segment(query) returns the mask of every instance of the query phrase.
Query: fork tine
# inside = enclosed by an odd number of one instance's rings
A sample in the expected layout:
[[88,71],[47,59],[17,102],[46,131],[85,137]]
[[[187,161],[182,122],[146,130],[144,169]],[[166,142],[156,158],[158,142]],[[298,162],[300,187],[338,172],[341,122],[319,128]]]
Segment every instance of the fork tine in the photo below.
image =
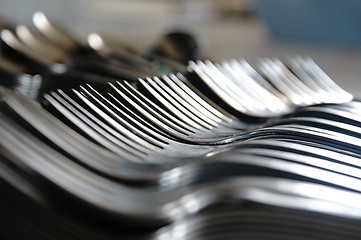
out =
[[[195,135],[189,136],[180,135],[173,132],[170,132],[166,129],[168,128],[162,128],[162,129],[167,131],[173,136],[180,139],[185,140],[188,142],[196,143],[204,143],[204,141],[209,142],[210,140],[212,141],[216,141],[216,139],[212,140],[211,139],[215,137],[219,139],[224,139],[225,136],[221,136],[217,133],[211,133],[213,134],[207,133],[195,132]],[[133,101],[130,105],[134,105]],[[150,118],[151,121],[154,121],[154,118],[153,120]],[[122,94],[121,92],[118,94]],[[121,86],[120,82],[119,85]],[[145,115],[147,113],[146,111]],[[206,139],[203,138],[206,137]],[[110,86],[112,86],[111,84]],[[114,90],[116,90],[115,88]],[[140,110],[142,110],[141,108]],[[143,110],[144,112],[144,109]],[[202,136],[204,137],[201,137]]]
[[[189,66],[191,73],[192,71],[196,73],[199,77],[199,79],[203,81],[206,85],[208,87],[214,91],[220,99],[221,99],[226,103],[230,105],[231,107],[237,111],[242,112],[242,113],[247,111],[247,109],[243,106],[241,102],[236,101],[232,98],[221,88],[206,74],[204,72],[196,63],[190,61]],[[192,80],[194,79],[190,79],[188,80]]]
[[88,85],[86,89],[80,85],[80,93],[88,100],[83,100],[88,106],[97,111],[100,116],[101,114],[104,120],[105,120],[113,126],[117,128],[123,134],[139,144],[141,144],[145,149],[156,150],[163,147],[161,143],[152,137],[145,134],[121,116],[117,114],[122,112],[120,109],[114,106],[111,107],[107,106],[105,102],[109,103],[97,92]]
[[264,59],[259,62],[258,67],[259,69],[268,80],[280,91],[286,96],[287,96],[291,103],[297,106],[306,106],[310,104],[312,104],[313,101],[308,98],[305,97],[295,85],[286,78],[278,71],[276,71],[272,67],[271,60],[269,59]]
[[339,103],[351,101],[353,98],[353,96],[340,87],[310,58],[308,57],[306,58],[296,57],[292,59],[292,61],[297,63],[300,68],[300,70],[304,72],[319,86],[326,91],[332,94],[332,93],[336,94],[335,97],[328,101],[331,101],[335,103]]
[[[124,82],[116,82],[117,88],[114,84],[109,84],[114,91],[121,97],[138,111],[141,115],[161,129],[175,131],[184,135],[187,136],[195,132],[196,130],[175,118],[171,115],[166,112],[161,108],[152,102],[134,88],[127,82],[123,81]],[[126,95],[123,91],[130,95],[130,97]]]
[[[188,135],[180,134],[171,130],[166,126],[164,127],[162,122],[159,122],[158,115],[155,115],[155,119],[154,116],[148,117],[150,121],[152,121],[157,124],[161,124],[159,129],[164,131],[168,134],[182,141],[186,141],[187,143],[206,144],[206,142],[212,142],[216,141],[220,139],[223,139],[227,136],[222,136],[217,133],[218,132],[213,133],[201,132],[195,132],[191,135]],[[146,111],[144,112],[145,116],[146,116],[150,114]],[[134,102],[131,102],[132,105],[136,106],[138,105],[134,105]],[[139,109],[143,111],[145,110],[143,109]],[[122,94],[121,92],[118,94]],[[228,132],[228,136],[230,135]]]
[[185,115],[180,111],[172,105],[173,104],[167,101],[169,100],[164,99],[156,90],[152,88],[150,84],[151,80],[150,81],[148,80],[147,82],[141,79],[139,79],[139,83],[153,96],[164,106],[171,112],[174,114],[172,115],[178,118],[194,128],[198,130],[200,130],[203,128],[199,124],[195,122],[191,119]]
[[[135,114],[132,112],[125,106],[118,101],[116,102],[119,104],[115,104],[95,90],[95,89],[88,85],[87,87],[97,99],[101,102],[104,109],[109,109],[119,116],[119,118],[123,119],[126,123],[130,123],[129,127],[130,126],[134,126],[137,130],[138,128],[140,130],[138,132],[133,129],[131,130],[138,133],[143,133],[149,135],[148,140],[154,140],[155,143],[159,143],[162,149],[162,145],[166,144],[167,146],[167,142],[164,137],[159,135],[157,132],[153,131],[153,129],[149,129],[148,125],[143,123],[145,121],[138,121],[138,119],[133,117]],[[115,99],[113,96],[111,99]],[[107,95],[110,96],[109,92]]]
[[293,74],[279,59],[272,59],[271,61],[274,68],[275,69],[279,69],[287,80],[295,86],[299,91],[302,94],[306,97],[308,97],[312,99],[314,99],[314,103],[320,103],[323,101],[317,93],[317,89],[311,88],[305,84],[307,82],[302,81]]
[[250,76],[259,84],[268,91],[274,95],[286,104],[289,104],[289,99],[282,93],[278,90],[269,82],[255,69],[247,62],[243,59],[239,59],[237,62],[240,68],[242,69]]
[[[199,156],[204,154],[210,150],[206,148],[202,149],[199,146],[198,149],[185,154],[183,150],[186,147],[177,141],[172,141],[173,137],[169,138],[169,135],[165,138],[164,134],[159,134],[146,126],[135,120],[129,118],[134,126],[145,134],[149,134],[150,139],[154,141],[157,144],[162,146],[156,149],[148,144],[146,147],[142,146],[143,150],[147,153],[146,157],[142,158],[142,161],[149,163],[168,163],[177,162],[184,158],[186,159],[190,157]],[[175,134],[173,134],[176,138],[184,141],[190,142],[189,138]],[[189,150],[192,146],[187,145]],[[133,136],[125,135],[128,137],[132,137]]]
[[[203,90],[210,92],[209,94],[216,103],[219,104],[226,110],[244,121],[248,121],[257,122],[263,121],[268,118],[277,116],[281,113],[278,111],[271,111],[267,110],[266,106],[259,100],[257,100],[259,107],[253,108],[248,105],[255,105],[253,104],[245,103],[249,97],[244,97],[248,95],[244,92],[243,96],[238,95],[231,89],[239,89],[239,86],[237,86],[230,80],[226,80],[226,76],[224,75],[219,79],[223,79],[225,83],[220,85],[220,81],[217,81],[217,77],[222,75],[221,74],[218,68],[217,72],[210,69],[207,70],[207,66],[203,62],[198,61],[198,65],[194,63],[190,62],[190,70],[195,72],[197,74],[190,76],[190,80],[193,85],[198,85],[198,88],[207,88],[210,90]],[[213,69],[217,69],[214,65]]]
[[167,99],[173,103],[173,105],[194,121],[198,123],[204,127],[208,129],[211,129],[218,126],[218,124],[204,115],[196,109],[186,101],[177,93],[175,92],[161,81],[158,77],[154,77],[152,82],[155,87],[159,90],[163,92],[163,96]]
[[202,106],[207,109],[213,114],[224,121],[228,122],[229,123],[230,123],[237,119],[232,115],[231,115],[219,106],[212,101],[195,87],[190,83],[190,81],[185,78],[181,73],[177,73],[177,75],[171,74],[170,76],[173,81],[186,92]]
[[195,108],[202,114],[213,121],[218,124],[222,123],[223,119],[219,118],[218,116],[214,114],[208,109],[207,109],[194,99],[191,94],[195,94],[192,90],[188,88],[187,92],[179,86],[176,82],[177,77],[174,74],[169,76],[164,75],[163,74],[162,79],[167,86],[171,88],[189,104],[194,108]]
[[[162,80],[163,80],[162,84],[167,85],[167,89],[168,88],[176,89],[174,91],[174,97],[178,97],[182,99],[179,100],[185,103],[182,104],[188,107],[186,108],[190,109],[190,111],[198,116],[203,119],[209,119],[208,122],[212,117],[215,121],[211,120],[211,123],[215,123],[213,125],[212,133],[223,134],[227,134],[233,133],[238,130],[240,130],[238,125],[236,128],[235,124],[231,124],[219,118],[215,115],[214,115],[198,103],[189,95],[180,88],[167,76],[163,76]],[[210,116],[210,118],[207,117]]]
[[[47,140],[45,146],[50,149],[58,155],[62,155],[62,158],[69,158],[78,164],[86,166],[92,170],[105,175],[111,178],[117,178],[121,179],[133,177],[134,172],[131,173],[126,170],[129,166],[130,162],[111,151],[108,150],[90,141],[70,128],[52,115],[19,94],[10,94],[5,97],[2,107],[2,113],[8,115],[7,111],[4,107],[4,103],[9,107],[12,115],[11,119],[15,119],[15,114],[21,117],[21,122],[19,121],[23,128],[30,124],[32,128],[28,130],[33,133],[41,133]],[[119,168],[120,163],[125,168]],[[40,141],[41,137],[37,140]]]
[[[262,111],[266,112],[267,111],[281,113],[285,109],[285,105],[278,99],[274,95],[272,99],[272,95],[254,81],[251,80],[250,77],[238,70],[240,69],[235,69],[229,65],[226,61],[221,64],[216,64],[217,68],[222,72],[232,81],[232,85],[230,86],[233,90],[237,90],[236,86],[243,90],[241,91],[237,91],[238,95],[244,92],[249,95],[248,99],[252,99],[250,103],[254,102],[253,104],[257,103],[259,107],[254,110],[257,111]],[[280,103],[282,104],[283,108],[280,107]]]
[[[52,92],[43,96],[46,101],[46,103],[43,101],[44,108],[53,112],[53,110],[50,110],[48,106],[49,104],[58,111],[65,117],[73,124],[74,124],[83,131],[90,137],[100,144],[107,148],[108,148],[126,159],[134,159],[139,162],[139,158],[144,158],[146,153],[144,152],[142,148],[137,146],[137,143],[134,142],[120,134],[115,133],[113,129],[112,134],[104,129],[109,126],[105,125],[97,119],[96,124],[93,120],[96,118],[91,114],[85,115],[78,110],[67,102],[64,100],[65,93],[63,93],[61,98],[56,92]],[[129,152],[132,156],[127,156]],[[138,159],[135,159],[136,156]],[[96,132],[97,134],[93,133]],[[91,118],[92,115],[92,121]]]
[[[152,143],[153,144],[151,144],[145,140],[140,136],[137,135],[132,132],[126,127],[122,125],[122,121],[123,122],[121,118],[116,118],[114,119],[100,109],[81,93],[74,89],[73,88],[73,92],[79,99],[81,101],[93,111],[110,126],[114,129],[120,134],[124,136],[126,138],[128,138],[135,143],[137,143],[134,147],[137,145],[141,145],[141,146],[143,150],[141,151],[153,151],[160,148],[161,146],[156,145]],[[116,121],[115,119],[119,120],[120,122]],[[83,91],[87,91],[84,88]]]
[[219,64],[216,66],[208,60],[205,60],[205,65],[212,71],[216,72],[218,76],[222,76],[223,83],[226,88],[227,86],[227,92],[231,93],[233,95],[231,96],[236,96],[242,98],[246,102],[248,107],[247,108],[251,111],[257,111],[261,112],[265,110],[266,109],[265,104],[261,102],[259,98],[255,98],[250,95],[252,91],[248,91],[243,87],[244,86],[239,84],[235,84],[230,78],[221,65]]
[[[106,96],[107,100],[109,101],[117,107],[121,109],[127,115],[133,120],[131,120],[134,124],[139,122],[140,126],[141,126],[147,127],[146,128],[151,130],[150,134],[148,135],[156,134],[155,138],[157,138],[165,143],[166,143],[166,141],[163,137],[168,138],[173,138],[169,135],[162,131],[158,128],[154,127],[150,122],[143,118],[130,108],[132,107],[127,104],[128,103],[121,99],[117,94],[107,93]],[[143,127],[139,128],[143,129]]]
[[283,111],[287,111],[288,107],[280,98],[276,96],[266,88],[264,87],[242,67],[239,62],[234,59],[232,59],[229,63],[224,61],[223,66],[229,69],[229,72],[232,73],[233,77],[232,79],[238,84],[243,84],[249,87],[249,92],[253,92],[258,99],[263,99],[263,103],[272,111],[282,112]]
[[316,94],[320,97],[321,101],[327,103],[328,100],[333,93],[326,88],[329,88],[322,85],[324,84],[319,84],[303,69],[295,58],[291,58],[288,62],[287,65],[291,70],[300,80],[307,85],[316,92]]
[[[209,78],[212,82],[213,83],[212,88],[213,91],[213,86],[217,86],[215,90],[220,93],[218,94],[222,94],[226,95],[222,98],[226,98],[229,101],[239,105],[241,104],[245,109],[245,113],[246,112],[253,109],[255,107],[251,105],[253,104],[247,102],[247,98],[245,98],[246,94],[239,96],[227,85],[227,78],[222,74],[218,71],[212,71],[206,64],[199,60],[198,62],[197,60],[197,67],[199,67]],[[238,91],[243,91],[236,87]]]

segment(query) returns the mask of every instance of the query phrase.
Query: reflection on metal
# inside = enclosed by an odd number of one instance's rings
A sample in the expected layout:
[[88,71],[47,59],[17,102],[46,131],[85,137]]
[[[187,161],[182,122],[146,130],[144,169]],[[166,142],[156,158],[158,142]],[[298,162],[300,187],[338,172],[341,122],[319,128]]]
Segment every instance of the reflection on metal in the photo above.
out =
[[[89,35],[89,47],[72,41],[72,48],[64,49],[64,60],[57,64],[49,58],[47,64],[37,61],[38,52],[24,42],[24,27],[15,32],[2,29],[1,40],[4,45],[4,64],[0,64],[1,85],[8,90],[1,92],[0,113],[0,217],[4,239],[51,239],[55,236],[68,239],[183,239],[263,239],[270,236],[280,239],[358,239],[361,233],[361,145],[361,104],[334,82],[308,57],[294,57],[283,61],[267,58],[259,60],[255,67],[242,60],[232,60],[216,63],[207,60],[190,62],[183,73],[134,78],[135,73],[152,73],[151,64],[146,58],[115,51],[107,54],[97,52],[104,42],[98,34]],[[38,13],[33,17],[39,28],[49,27],[44,15]],[[54,30],[44,31],[54,37]],[[14,226],[22,231],[14,231]]]

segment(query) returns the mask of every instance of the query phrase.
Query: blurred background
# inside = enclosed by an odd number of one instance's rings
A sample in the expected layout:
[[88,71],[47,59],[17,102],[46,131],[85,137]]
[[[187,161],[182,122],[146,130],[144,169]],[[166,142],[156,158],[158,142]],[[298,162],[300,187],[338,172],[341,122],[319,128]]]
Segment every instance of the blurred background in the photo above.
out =
[[85,41],[88,33],[95,32],[125,47],[144,54],[158,44],[162,36],[171,30],[184,30],[194,35],[201,47],[203,56],[215,61],[233,58],[243,58],[252,63],[259,57],[277,57],[282,58],[292,55],[307,55],[312,57],[328,75],[344,88],[357,96],[361,96],[361,29],[358,25],[361,21],[361,1],[356,0],[223,0],[73,0],[0,0],[0,19],[11,24],[23,24],[31,28],[32,24],[31,20],[33,13],[40,10],[46,14],[48,18],[80,40]]

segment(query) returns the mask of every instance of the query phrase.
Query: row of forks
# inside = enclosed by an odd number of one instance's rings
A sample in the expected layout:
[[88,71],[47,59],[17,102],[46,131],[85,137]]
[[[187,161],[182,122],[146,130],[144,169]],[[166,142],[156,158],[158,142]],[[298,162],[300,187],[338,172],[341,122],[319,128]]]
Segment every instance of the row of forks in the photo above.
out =
[[[336,236],[351,236],[358,231],[343,233],[344,221],[351,221],[351,226],[357,226],[358,213],[359,183],[359,147],[352,141],[346,141],[345,134],[341,139],[338,135],[346,129],[352,133],[350,125],[356,127],[356,113],[358,104],[339,106],[335,109],[325,106],[303,108],[300,113],[324,112],[327,117],[334,116],[355,123],[343,126],[339,131],[330,124],[332,130],[320,128],[307,129],[307,125],[283,124],[279,126],[258,128],[252,132],[270,130],[272,134],[271,138],[261,134],[255,138],[218,145],[222,147],[201,157],[204,152],[196,156],[191,146],[199,148],[199,144],[183,143],[183,148],[178,150],[193,152],[191,157],[178,151],[178,156],[172,156],[166,150],[162,155],[144,148],[142,150],[153,154],[151,158],[146,157],[128,158],[122,153],[106,150],[106,145],[99,148],[100,142],[94,143],[95,139],[83,138],[78,131],[73,131],[37,105],[20,95],[10,93],[3,97],[1,123],[2,140],[1,144],[6,151],[2,151],[4,170],[14,171],[14,163],[17,174],[28,181],[21,182],[18,178],[13,184],[38,201],[46,195],[44,201],[51,205],[59,201],[78,209],[74,214],[94,213],[98,219],[118,225],[117,237],[125,235],[124,227],[135,224],[137,228],[158,228],[163,225],[168,225],[148,235],[144,238],[161,239],[165,237],[193,239],[194,235],[204,234],[209,237],[210,226],[213,221],[218,221],[219,238],[227,237],[230,232],[225,231],[219,226],[234,226],[230,221],[237,225],[242,219],[232,218],[233,214],[239,217],[252,209],[248,207],[237,208],[227,211],[228,204],[219,210],[203,215],[201,210],[218,203],[240,200],[254,202],[263,206],[258,214],[265,214],[263,205],[276,207],[271,209],[272,214],[279,213],[274,209],[292,209],[298,214],[308,215],[302,221],[313,217],[337,216],[335,224],[339,232]],[[208,227],[203,231],[192,229],[179,230],[180,226],[186,225],[199,218],[205,220],[195,225],[198,229],[201,223]],[[238,236],[246,234],[241,228],[235,228],[231,234]],[[70,120],[61,119],[66,123],[80,126],[73,116]],[[64,234],[68,231],[61,229],[47,234]],[[266,231],[255,217],[255,226]],[[290,235],[300,237],[305,233],[296,233],[291,231]],[[142,240],[142,235],[132,233],[132,237]],[[77,203],[76,198],[88,203],[86,205]],[[169,163],[170,159],[176,159],[178,163]],[[77,224],[87,224],[83,222],[72,219]],[[325,232],[324,238],[330,237],[330,233]],[[294,229],[301,221],[299,216]],[[228,219],[216,218],[222,215]],[[287,227],[284,223],[277,227]],[[63,116],[69,115],[63,110]],[[295,136],[289,133],[293,129]],[[157,161],[151,161],[158,155]],[[135,160],[144,160],[142,164]],[[60,206],[67,210],[69,206]],[[327,218],[322,224],[331,219]],[[273,217],[279,221],[280,217]]]
[[[172,74],[142,77],[146,72],[138,67],[139,79],[122,78],[124,68],[120,68],[119,55],[116,63],[102,54],[91,54],[95,62],[77,61],[58,66],[53,59],[41,59],[47,55],[27,48],[19,41],[28,31],[23,26],[15,33],[8,29],[1,32],[2,41],[13,60],[19,59],[19,66],[33,66],[29,72],[0,65],[4,86],[17,89],[14,79],[26,79],[34,85],[37,78],[43,88],[30,97],[15,91],[8,90],[2,93],[0,108],[0,172],[2,195],[0,199],[1,221],[4,228],[0,235],[6,239],[57,239],[180,239],[357,239],[360,234],[361,210],[359,205],[361,188],[360,140],[360,103],[328,77],[312,59],[299,56],[287,59],[285,63],[277,59],[266,58],[259,60],[256,67],[237,59],[216,63],[207,60],[190,62],[185,71]],[[58,45],[61,50],[78,51],[79,56],[90,51],[53,28],[42,13],[37,13],[34,17],[40,31],[50,34],[50,40],[63,39]],[[102,67],[110,64],[113,71]]]

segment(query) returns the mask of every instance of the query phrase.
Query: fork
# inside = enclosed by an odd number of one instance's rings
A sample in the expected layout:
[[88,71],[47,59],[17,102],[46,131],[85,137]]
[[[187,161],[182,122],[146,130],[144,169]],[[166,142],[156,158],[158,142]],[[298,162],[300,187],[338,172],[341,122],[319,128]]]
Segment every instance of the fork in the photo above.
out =
[[[355,154],[359,154],[358,146],[354,144],[351,136],[347,137],[342,137],[340,142],[339,138],[340,134],[333,132],[330,134],[326,134],[325,131],[320,132],[315,130],[314,128],[308,127],[301,125],[298,126],[293,123],[293,126],[289,125],[284,127],[280,126],[257,129],[257,131],[253,131],[240,135],[236,138],[232,139],[236,142],[241,140],[265,138],[282,138],[284,139],[293,138],[293,134],[296,139],[307,139],[308,142],[313,142],[321,145],[326,143],[330,146],[336,146],[340,149],[344,149],[344,151],[349,151]],[[178,149],[178,153],[184,149],[192,149],[191,145],[182,143],[169,139],[162,138],[161,135],[157,135],[158,138],[163,139],[166,145],[163,144],[164,152],[168,158],[168,161],[172,159],[170,154],[173,150],[177,153],[176,149]],[[44,119],[42,119],[42,127],[38,126],[37,129],[47,136],[48,139],[56,143],[60,144],[59,140],[61,140],[60,135],[55,138],[52,136],[46,128],[47,124],[50,127],[55,129],[56,126],[53,125],[52,121],[45,124]],[[158,156],[158,159],[163,160],[160,153],[162,148],[157,148],[159,152],[155,155],[154,148],[147,143],[144,147],[144,143],[138,141],[138,138],[129,143],[135,146],[141,144],[143,151],[148,151],[147,153],[151,156]],[[211,152],[217,152],[217,148],[203,147],[195,146],[192,148],[197,149],[193,155],[193,157],[208,154]],[[95,147],[89,143],[85,144],[85,141],[78,138],[73,138],[74,144],[78,149],[82,144],[84,149],[82,154],[88,155],[88,148],[94,149]],[[91,157],[95,160],[90,161],[77,153],[70,149],[69,151],[75,156],[93,166],[101,167],[106,172],[110,171],[100,165],[98,166],[92,161],[99,161]],[[100,159],[109,158],[117,159],[116,155],[112,156],[111,154],[99,149],[96,155]],[[22,118],[26,118],[34,125],[38,121],[36,116],[40,116],[45,117],[44,113],[38,113],[29,118],[22,113]],[[62,149],[69,149],[64,143]],[[114,171],[112,169],[109,174],[114,175]],[[127,159],[125,155],[121,155],[124,160]],[[163,143],[157,140],[157,144],[161,144]],[[75,141],[80,141],[79,144],[75,144]],[[34,108],[31,112],[37,112]],[[129,131],[128,137],[132,136]],[[141,135],[145,138],[148,135]],[[188,156],[188,157],[192,155],[191,151]],[[63,139],[68,138],[64,135]],[[147,161],[152,160],[150,157]],[[14,109],[16,105],[12,105]],[[27,108],[31,108],[30,104]],[[183,154],[183,158],[187,156]],[[18,114],[21,114],[18,109]],[[68,129],[64,132],[70,131]],[[100,156],[104,153],[103,157]]]
[[[288,64],[290,68],[301,80],[319,91],[323,90],[332,95],[332,97],[328,99],[326,98],[323,100],[327,103],[329,101],[336,103],[348,102],[353,98],[351,94],[347,92],[335,83],[310,57],[305,57],[301,58],[300,55],[289,59]],[[320,86],[317,88],[313,86]]]
[[[276,59],[271,60],[267,58],[259,62],[259,69],[267,80],[259,74],[248,64],[244,61],[238,62],[234,60],[229,63],[225,62],[216,66],[207,60],[206,64],[200,61],[196,63],[191,62],[189,67],[191,71],[195,72],[200,76],[197,78],[189,78],[194,81],[196,79],[203,81],[203,88],[207,85],[217,96],[230,106],[235,110],[240,111],[246,111],[245,109],[237,109],[238,105],[243,105],[248,106],[248,112],[255,106],[260,106],[254,99],[254,93],[250,94],[250,88],[246,85],[250,85],[257,89],[262,89],[260,86],[264,86],[261,92],[265,97],[270,96],[275,100],[274,96],[278,96],[278,101],[273,100],[274,106],[283,106],[284,111],[290,110],[283,103],[287,97],[288,104],[299,106],[322,103],[327,103],[334,100],[335,103],[347,102],[352,99],[352,95],[343,90],[333,82],[332,84],[328,81],[333,81],[313,62],[309,62],[322,78],[318,77],[313,81],[309,80],[302,81],[296,76],[282,63]],[[305,68],[298,68],[298,72],[304,72],[304,76],[309,70]],[[248,105],[242,97],[248,99],[253,99],[252,104]],[[242,83],[242,79],[247,82],[248,84]],[[237,92],[241,93],[242,96],[237,96]],[[335,96],[335,91],[340,94]],[[231,89],[238,89],[236,92]],[[314,81],[319,82],[316,85]],[[243,78],[239,78],[243,74]],[[333,87],[333,91],[329,90]],[[296,58],[301,60],[301,57]],[[327,88],[324,86],[328,84]]]
[[[209,143],[207,144],[217,141],[221,142],[224,141],[231,140],[232,138],[235,139],[244,133],[244,128],[243,131],[233,129],[233,131],[232,132],[229,128],[228,135],[225,135],[224,131],[219,132],[217,128],[211,130],[213,131],[209,132],[208,133],[207,129],[201,129],[201,131],[194,129],[194,125],[189,127],[193,127],[193,137],[187,137],[187,135],[183,133],[183,135],[178,132],[178,133],[171,130],[170,129],[171,126],[168,125],[168,129],[167,127],[163,127],[158,130],[166,130],[174,137],[175,137],[193,142],[204,143]],[[91,90],[96,96],[93,95],[88,91],[83,88],[82,92],[86,92],[87,96],[92,98],[94,99],[97,97],[107,104],[113,108],[115,108],[113,104],[103,97],[93,89],[92,89],[88,86]],[[156,124],[152,126],[158,127],[157,126],[157,124],[163,124],[158,121],[158,122],[154,121],[158,119],[162,119],[158,117],[162,115],[154,115],[158,113],[154,112],[153,112],[153,116],[157,116],[157,117],[158,118],[149,118],[149,120],[154,122]],[[357,132],[357,129],[351,130],[349,130],[353,128],[350,126],[346,126],[338,132],[340,133],[340,131],[348,132],[352,131]],[[319,124],[317,119],[313,120],[309,118],[310,119],[302,119],[298,121],[310,122],[310,121],[315,125]],[[127,105],[136,106],[134,102],[129,102],[128,98],[128,102],[124,102],[124,106],[123,107]],[[103,105],[102,109],[103,107],[109,113],[113,114],[111,110]],[[328,123],[329,129],[331,129],[336,127],[331,127],[333,122],[329,123],[331,122]],[[288,120],[287,119],[280,123],[282,124]],[[120,98],[116,99],[112,99],[116,101],[119,100],[119,99]],[[291,119],[287,121],[293,123]],[[143,116],[138,116],[138,119],[142,117]],[[294,123],[299,120],[295,119]],[[115,89],[113,85],[111,85],[113,89]],[[137,109],[141,109],[140,105]],[[143,106],[147,106],[145,105],[144,104],[144,100],[143,102]],[[133,111],[132,115],[136,114]],[[129,108],[127,111],[130,112]],[[144,127],[140,127],[142,128],[145,130]],[[276,120],[276,125],[278,124]],[[176,114],[173,116],[177,116]],[[310,127],[307,129],[311,129]],[[153,133],[153,137],[154,139],[154,135]],[[141,101],[137,101],[140,102],[141,104]],[[342,115],[342,113],[339,114]],[[153,107],[155,106],[154,104]],[[147,108],[150,109],[152,108]],[[112,115],[115,116],[117,115]]]
[[[32,166],[36,172],[37,172],[58,184],[64,189],[74,195],[76,195],[102,209],[106,211],[110,211],[124,216],[133,211],[138,212],[139,220],[148,226],[156,226],[159,224],[163,224],[165,219],[161,220],[163,217],[177,219],[183,218],[183,215],[178,212],[168,210],[177,208],[177,203],[182,205],[194,198],[200,200],[201,195],[210,201],[199,202],[205,204],[210,204],[220,197],[225,196],[221,193],[227,193],[235,197],[239,196],[238,190],[242,190],[242,186],[250,184],[257,184],[257,182],[248,182],[236,181],[233,185],[231,180],[225,183],[221,182],[216,185],[212,183],[212,187],[209,190],[204,186],[197,191],[197,189],[187,195],[183,195],[180,201],[175,201],[174,204],[161,205],[172,199],[179,199],[174,190],[170,196],[170,199],[166,197],[168,193],[164,192],[163,194],[159,192],[156,198],[162,209],[141,205],[132,201],[119,201],[119,194],[123,194],[123,199],[126,197],[141,197],[142,194],[147,194],[149,199],[149,191],[142,192],[135,189],[131,189],[121,185],[113,183],[90,172],[84,168],[74,164],[41,143],[34,139],[30,142],[26,142],[27,135],[22,133],[19,136],[14,130],[16,129],[7,127],[8,128],[1,128],[2,134],[6,131],[13,134],[4,136],[9,136],[9,142],[0,141],[7,146],[16,146],[10,144],[14,141],[19,141],[18,137],[20,136],[22,140],[19,146],[23,151],[21,152],[34,153],[35,149],[45,155],[46,159],[39,156],[30,162],[28,157],[21,155],[19,151],[14,152],[24,164]],[[349,195],[359,198],[359,196],[353,193],[342,190],[344,194],[339,196],[341,198],[329,199],[337,203],[342,203],[347,206],[356,208],[355,202],[350,201]],[[262,188],[285,187],[284,192],[294,188],[288,188],[288,186],[273,184],[270,179],[259,185]],[[338,183],[357,190],[357,186],[351,183],[351,179],[345,178],[346,181]],[[308,197],[319,198],[326,197],[323,195],[317,195],[318,192],[310,192]],[[198,205],[196,208],[186,208],[190,213],[199,211],[203,206]],[[258,161],[263,159],[254,157],[246,162]],[[328,175],[324,173],[320,175],[314,174],[321,179]],[[276,204],[276,202],[270,202],[268,198],[261,198],[271,204]],[[4,127],[5,120],[2,116],[1,125]],[[35,147],[28,152],[29,148],[27,150],[27,145]],[[82,176],[89,180],[83,183]],[[301,191],[296,194],[308,194],[304,191]],[[347,216],[348,211],[343,212],[339,212]],[[34,161],[39,162],[43,162],[43,164],[36,164]],[[83,191],[79,191],[79,186],[82,186]],[[61,169],[67,169],[67,171],[56,171]],[[44,164],[51,168],[44,168]],[[158,203],[153,201],[149,201],[149,203]],[[144,207],[149,210],[144,212]],[[247,198],[248,195],[240,195]],[[245,161],[248,156],[244,156]],[[153,209],[150,214],[149,209]],[[358,214],[354,210],[353,214]],[[336,193],[341,190],[335,190]],[[185,194],[180,191],[179,194]],[[106,206],[104,201],[106,198]],[[309,206],[305,204],[303,207]],[[152,220],[146,224],[151,218]],[[241,158],[236,161],[239,162]],[[212,198],[213,195],[216,199]],[[331,188],[329,191],[333,191]],[[340,196],[346,196],[343,198]],[[325,178],[328,180],[332,179]]]

